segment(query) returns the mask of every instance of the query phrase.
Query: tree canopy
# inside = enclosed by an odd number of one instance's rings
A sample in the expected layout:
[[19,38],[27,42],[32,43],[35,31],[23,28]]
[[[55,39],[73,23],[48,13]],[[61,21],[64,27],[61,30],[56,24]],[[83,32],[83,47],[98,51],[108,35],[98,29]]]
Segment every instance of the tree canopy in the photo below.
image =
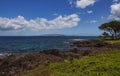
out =
[[110,36],[111,39],[120,39],[120,22],[118,21],[110,21],[112,22],[105,23],[100,26],[99,25],[99,29],[104,30],[104,32],[107,32]]

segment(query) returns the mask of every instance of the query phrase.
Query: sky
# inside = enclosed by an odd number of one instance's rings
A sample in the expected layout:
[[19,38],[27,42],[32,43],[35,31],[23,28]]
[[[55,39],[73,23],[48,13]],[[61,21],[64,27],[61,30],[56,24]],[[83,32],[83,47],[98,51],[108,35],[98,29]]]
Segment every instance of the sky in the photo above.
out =
[[88,36],[97,36],[101,34],[103,32],[97,28],[104,23],[108,22],[112,20],[116,20],[120,21],[120,0],[0,0],[0,36],[37,36],[47,34],[60,34],[69,35]]

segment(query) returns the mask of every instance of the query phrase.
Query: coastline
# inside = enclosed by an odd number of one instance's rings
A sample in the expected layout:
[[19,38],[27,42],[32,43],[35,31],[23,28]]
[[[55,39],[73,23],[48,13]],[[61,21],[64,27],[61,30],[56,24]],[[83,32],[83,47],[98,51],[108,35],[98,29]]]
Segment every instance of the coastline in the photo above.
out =
[[[57,49],[44,50],[37,53],[23,55],[19,55],[15,56],[16,55],[11,55],[5,58],[0,60],[0,75],[8,76],[12,75],[13,76],[20,76],[20,75],[36,68],[41,65],[48,65],[49,63],[56,62],[61,62],[67,59],[67,60],[71,60],[70,61],[74,59],[80,59],[87,56],[93,56],[99,54],[103,54],[110,51],[111,49],[116,50],[116,49],[120,49],[120,45],[112,44],[107,43],[107,42],[95,40],[87,40],[83,41],[76,41],[71,43],[71,47],[76,46],[76,48],[66,51],[62,51]],[[78,49],[81,47],[89,47],[88,49],[84,50]]]

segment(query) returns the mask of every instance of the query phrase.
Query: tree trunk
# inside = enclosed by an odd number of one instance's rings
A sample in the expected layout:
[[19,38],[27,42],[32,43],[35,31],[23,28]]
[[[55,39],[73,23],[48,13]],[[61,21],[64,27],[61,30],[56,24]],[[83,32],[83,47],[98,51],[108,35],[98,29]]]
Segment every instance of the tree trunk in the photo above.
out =
[[111,37],[112,40],[114,40],[114,34],[112,34]]

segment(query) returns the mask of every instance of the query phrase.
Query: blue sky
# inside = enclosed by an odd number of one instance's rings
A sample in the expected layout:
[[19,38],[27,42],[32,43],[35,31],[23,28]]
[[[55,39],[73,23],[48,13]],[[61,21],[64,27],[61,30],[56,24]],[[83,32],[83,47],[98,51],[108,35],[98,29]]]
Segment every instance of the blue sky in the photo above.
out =
[[119,12],[120,6],[120,1],[118,0],[0,0],[0,36],[25,36],[34,35],[53,34],[59,34],[72,35],[89,36],[93,35],[92,36],[100,35],[101,33],[101,32],[98,28],[100,25],[111,20],[120,20],[120,10]]

